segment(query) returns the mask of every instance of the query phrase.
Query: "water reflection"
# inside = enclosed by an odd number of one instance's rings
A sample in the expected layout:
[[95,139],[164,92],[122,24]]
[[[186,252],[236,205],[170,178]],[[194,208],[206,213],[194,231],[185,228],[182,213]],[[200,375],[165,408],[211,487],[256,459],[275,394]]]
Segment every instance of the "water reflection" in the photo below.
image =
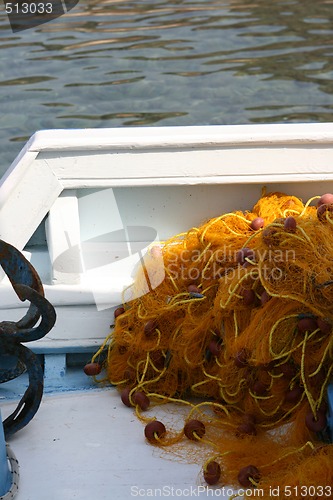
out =
[[38,28],[12,35],[6,15],[0,15],[1,58],[0,89],[1,112],[0,137],[3,169],[20,149],[22,141],[39,128],[102,127],[132,125],[178,125],[270,122],[333,121],[333,37],[333,0],[276,0],[272,2],[243,0],[176,0],[170,1],[80,0],[79,4],[68,14]]

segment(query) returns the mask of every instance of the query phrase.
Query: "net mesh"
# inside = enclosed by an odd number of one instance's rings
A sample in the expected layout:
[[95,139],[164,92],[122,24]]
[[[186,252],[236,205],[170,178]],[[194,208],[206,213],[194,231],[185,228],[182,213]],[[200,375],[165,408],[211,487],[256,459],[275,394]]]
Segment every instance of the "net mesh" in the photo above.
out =
[[[117,387],[128,405],[133,405],[139,417],[146,423],[154,420],[155,416],[145,416],[145,409],[172,402],[187,408],[186,414],[179,412],[184,425],[176,431],[170,424],[162,434],[157,427],[150,442],[162,447],[175,446],[178,450],[187,439],[197,442],[190,454],[201,457],[204,477],[209,484],[222,484],[263,488],[263,498],[271,498],[272,488],[279,488],[279,498],[288,498],[288,488],[293,488],[292,498],[304,498],[304,492],[298,486],[321,488],[333,484],[333,445],[325,442],[327,401],[326,392],[333,367],[332,321],[333,287],[333,219],[330,205],[316,204],[319,195],[304,203],[296,197],[276,192],[262,195],[251,211],[227,213],[209,220],[185,233],[172,237],[160,247],[153,247],[148,253],[131,291],[132,299],[123,304],[123,311],[116,318],[114,328],[94,357],[95,363],[107,349],[105,364],[108,380]],[[146,283],[156,277],[162,282],[155,288]],[[322,496],[317,488],[311,498]]]

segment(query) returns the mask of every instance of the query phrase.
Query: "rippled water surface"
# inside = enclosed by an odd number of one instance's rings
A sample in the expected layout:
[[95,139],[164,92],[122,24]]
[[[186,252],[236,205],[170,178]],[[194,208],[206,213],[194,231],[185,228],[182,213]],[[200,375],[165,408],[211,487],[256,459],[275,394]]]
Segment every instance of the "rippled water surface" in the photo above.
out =
[[0,137],[1,149],[0,174],[7,168],[27,139],[37,129],[64,128],[214,124],[333,121],[333,0],[172,0],[168,1],[80,0],[79,4],[69,13],[40,27],[13,34],[3,7],[0,2]]

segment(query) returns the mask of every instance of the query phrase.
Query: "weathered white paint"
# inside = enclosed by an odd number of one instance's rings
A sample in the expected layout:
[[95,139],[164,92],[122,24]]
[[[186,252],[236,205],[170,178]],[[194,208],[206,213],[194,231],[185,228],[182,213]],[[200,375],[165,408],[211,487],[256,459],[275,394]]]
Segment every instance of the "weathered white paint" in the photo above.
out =
[[320,178],[333,179],[331,167],[333,160],[333,150],[331,146],[322,146],[315,148],[294,146],[285,147],[277,146],[270,146],[230,149],[230,146],[207,149],[191,149],[179,151],[142,150],[129,152],[118,150],[112,153],[106,152],[102,154],[91,153],[78,156],[73,154],[64,156],[61,163],[57,157],[52,158],[50,153],[42,153],[36,161],[40,166],[45,165],[53,170],[65,188],[77,188],[78,178],[84,187],[144,186],[153,184],[158,185],[179,185],[235,183],[280,182],[287,177],[290,182],[299,181],[302,177],[308,181]]
[[10,169],[0,181],[0,238],[11,243],[18,248],[22,249],[45,216],[54,202],[62,191],[63,187],[51,169],[47,168],[36,160],[37,152],[26,150],[24,154],[15,161]]
[[[90,500],[96,498],[100,500],[122,500],[156,498],[194,498],[204,499],[217,497],[222,500],[227,500],[231,495],[231,489],[220,490],[215,496],[213,487],[208,491],[202,479],[202,473],[200,464],[190,464],[171,453],[164,452],[148,444],[144,437],[144,425],[135,417],[133,409],[127,408],[121,403],[119,395],[115,388],[105,388],[101,391],[88,391],[64,394],[44,395],[40,408],[31,422],[9,442],[19,461],[21,477],[18,494],[15,500]],[[182,424],[181,408],[172,408],[173,421],[168,417],[165,408],[156,408],[148,414],[155,415],[168,426],[169,419],[175,425],[175,412],[179,415],[179,424]],[[15,404],[2,404],[3,418],[15,409]],[[184,441],[183,446],[184,453],[193,453],[193,444]]]
[[324,144],[332,141],[333,134],[332,123],[307,123],[303,124],[275,124],[243,125],[160,127],[133,127],[67,130],[37,131],[26,146],[29,151],[57,151],[80,150],[84,147],[93,150],[100,150],[112,148],[136,149],[145,148],[171,148],[182,149],[186,146],[196,147],[200,148],[215,145],[237,147],[244,145],[282,144],[280,145],[311,144]]
[[80,221],[76,191],[65,190],[57,199],[50,208],[48,217],[46,223],[46,237],[52,266],[51,270],[52,276],[51,283],[55,285],[58,283],[67,284],[76,284],[80,283],[80,279],[83,269],[81,250]]

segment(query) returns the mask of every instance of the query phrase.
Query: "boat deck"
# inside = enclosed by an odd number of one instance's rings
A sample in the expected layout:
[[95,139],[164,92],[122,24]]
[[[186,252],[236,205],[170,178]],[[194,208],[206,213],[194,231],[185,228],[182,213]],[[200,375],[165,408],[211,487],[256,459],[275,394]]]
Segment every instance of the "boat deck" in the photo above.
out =
[[[115,388],[106,388],[44,395],[40,408],[30,423],[23,429],[12,436],[8,441],[19,462],[20,468],[19,491],[15,499],[20,500],[71,500],[75,499],[88,500],[92,498],[122,500],[134,498],[165,497],[188,497],[205,498],[210,497],[229,498],[220,488],[208,487],[203,484],[200,465],[186,463],[172,454],[166,456],[161,449],[152,446],[144,439],[144,426],[135,415],[133,410],[123,405]],[[1,405],[3,418],[15,408],[15,401]]]
[[[57,319],[55,326],[45,337],[28,345],[43,360],[45,388],[41,406],[32,421],[8,441],[20,464],[20,488],[16,500],[117,499],[163,497],[230,498],[232,489],[207,487],[202,480],[202,463],[190,464],[175,454],[149,445],[144,439],[144,427],[132,410],[123,405],[115,388],[96,388],[77,366],[78,357],[83,356],[86,362],[102,343],[109,331],[114,309],[123,303],[124,292],[131,283],[148,248],[222,213],[237,210],[249,210],[264,191],[282,191],[306,200],[321,193],[333,191],[333,123],[182,127],[132,127],[117,129],[38,131],[29,141],[0,181],[0,238],[24,252],[41,277],[46,296],[56,309]],[[16,321],[22,317],[26,304],[19,301],[0,269],[0,320]],[[25,390],[24,381],[1,384],[0,401],[3,420],[12,412]],[[183,416],[171,411],[175,422],[183,423]],[[333,409],[330,405],[330,428],[332,433]]]

